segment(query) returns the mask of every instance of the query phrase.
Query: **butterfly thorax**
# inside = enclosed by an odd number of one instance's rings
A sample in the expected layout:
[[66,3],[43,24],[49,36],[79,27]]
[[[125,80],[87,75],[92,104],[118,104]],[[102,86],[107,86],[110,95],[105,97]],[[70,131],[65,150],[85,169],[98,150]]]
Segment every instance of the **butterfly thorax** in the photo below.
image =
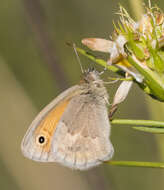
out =
[[85,88],[85,94],[91,95],[89,96],[94,99],[97,98],[105,99],[105,103],[108,99],[108,94],[106,88],[105,88],[103,80],[101,80],[99,74],[96,70],[91,70],[93,71],[88,71],[84,73],[82,80],[80,81],[80,85],[83,90],[83,93]]

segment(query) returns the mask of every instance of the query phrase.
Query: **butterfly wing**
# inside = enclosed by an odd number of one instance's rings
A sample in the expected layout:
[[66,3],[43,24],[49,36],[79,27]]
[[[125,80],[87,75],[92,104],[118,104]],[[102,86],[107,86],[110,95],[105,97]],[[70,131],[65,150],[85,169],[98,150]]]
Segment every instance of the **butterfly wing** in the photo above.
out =
[[105,101],[102,97],[93,102],[93,97],[91,100],[89,95],[80,94],[82,95],[73,98],[69,104],[67,108],[57,126],[57,129],[54,135],[52,143],[53,154],[55,155],[56,161],[74,169],[79,169],[84,170],[90,168],[99,164],[103,161],[108,160],[112,157],[114,151],[111,142],[109,141],[110,125]]
[[31,124],[23,139],[21,146],[22,151],[24,155],[24,156],[36,161],[44,162],[48,162],[55,161],[55,158],[52,152],[51,146],[52,142],[52,138],[54,133],[56,129],[57,124],[61,117],[62,117],[63,113],[67,107],[72,97],[75,96],[80,93],[80,89],[78,85],[72,87],[65,91],[56,98],[48,105],[41,111]]

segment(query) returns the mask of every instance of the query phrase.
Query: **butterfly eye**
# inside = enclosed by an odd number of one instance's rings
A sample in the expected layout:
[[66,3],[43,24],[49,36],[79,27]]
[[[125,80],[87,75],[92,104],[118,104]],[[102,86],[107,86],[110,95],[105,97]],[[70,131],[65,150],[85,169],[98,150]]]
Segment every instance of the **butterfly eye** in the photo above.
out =
[[42,146],[46,144],[47,143],[47,139],[46,136],[42,135],[38,135],[36,138],[36,142],[37,144]]
[[94,82],[95,87],[100,88],[101,86],[102,85],[98,82]]

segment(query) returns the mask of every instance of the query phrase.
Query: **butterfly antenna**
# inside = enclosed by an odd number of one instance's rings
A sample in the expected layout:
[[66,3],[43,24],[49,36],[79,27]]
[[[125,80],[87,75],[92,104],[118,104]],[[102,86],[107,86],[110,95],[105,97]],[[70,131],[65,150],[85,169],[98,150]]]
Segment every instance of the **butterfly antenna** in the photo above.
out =
[[103,73],[107,70],[107,66],[105,66],[103,70],[104,71],[99,72],[99,75],[105,74]]
[[83,72],[84,74],[84,71],[79,57],[78,52],[77,52],[75,43],[73,43],[73,48],[75,52],[77,60],[80,66],[82,74]]

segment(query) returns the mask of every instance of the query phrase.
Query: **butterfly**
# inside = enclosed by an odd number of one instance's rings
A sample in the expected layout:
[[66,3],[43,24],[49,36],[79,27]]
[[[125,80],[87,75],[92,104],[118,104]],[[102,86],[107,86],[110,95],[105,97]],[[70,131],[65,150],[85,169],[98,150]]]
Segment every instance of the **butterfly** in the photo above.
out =
[[23,139],[21,146],[22,151],[25,157],[40,162],[57,162],[74,169],[85,170],[98,165],[112,158],[114,150],[109,138],[111,125],[109,121],[107,108],[108,102],[108,94],[103,82],[100,78],[99,73],[95,70],[88,70],[83,73],[83,77],[79,84],[71,87],[63,92],[58,96],[40,112],[31,124]]

